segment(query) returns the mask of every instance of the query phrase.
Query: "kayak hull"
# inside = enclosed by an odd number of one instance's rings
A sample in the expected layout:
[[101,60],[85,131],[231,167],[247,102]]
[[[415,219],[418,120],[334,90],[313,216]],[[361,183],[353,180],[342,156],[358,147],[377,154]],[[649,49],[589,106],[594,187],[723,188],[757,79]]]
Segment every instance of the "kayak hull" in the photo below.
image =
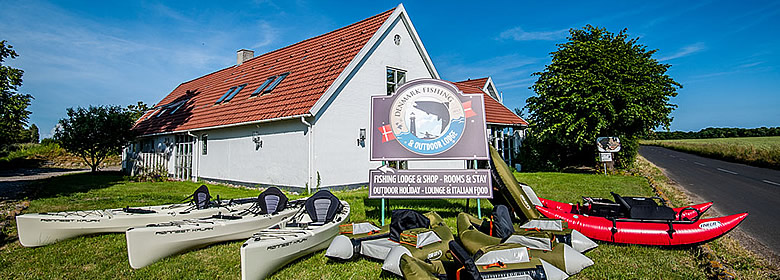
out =
[[34,247],[48,245],[63,240],[83,235],[102,233],[123,233],[129,228],[150,224],[168,222],[168,221],[206,217],[220,213],[240,211],[249,207],[253,203],[247,202],[227,207],[215,207],[203,209],[192,209],[192,205],[167,205],[133,208],[135,210],[154,211],[150,213],[128,213],[123,208],[98,210],[23,214],[16,216],[18,234],[20,243],[26,247]]
[[165,257],[181,252],[206,246],[212,244],[221,242],[245,239],[250,237],[257,231],[274,225],[290,217],[298,211],[301,207],[289,207],[278,213],[254,216],[250,215],[245,216],[240,219],[206,218],[176,221],[168,223],[156,224],[151,224],[144,227],[131,228],[127,230],[126,234],[128,258],[131,268],[137,269],[147,266]]
[[700,219],[694,222],[670,221],[643,221],[624,219],[611,220],[606,218],[568,213],[548,208],[537,206],[538,210],[546,217],[565,220],[571,228],[577,230],[589,238],[606,242],[632,244],[669,246],[688,245],[706,243],[727,233],[739,225],[749,214],[744,213],[721,217],[704,219]]
[[337,214],[333,221],[320,226],[301,227],[297,226],[287,226],[287,220],[255,234],[246,241],[240,249],[241,257],[241,273],[242,279],[263,279],[288,263],[306,255],[327,248],[333,238],[339,234],[339,225],[348,221],[350,213],[350,208],[347,202],[341,201],[343,208],[341,212]]

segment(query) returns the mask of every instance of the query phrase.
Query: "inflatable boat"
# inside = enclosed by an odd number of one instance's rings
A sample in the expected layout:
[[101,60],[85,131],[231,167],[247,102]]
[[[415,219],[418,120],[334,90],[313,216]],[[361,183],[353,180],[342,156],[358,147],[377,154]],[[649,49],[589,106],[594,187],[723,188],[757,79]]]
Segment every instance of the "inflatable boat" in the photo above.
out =
[[470,280],[485,279],[514,279],[537,280],[565,280],[569,275],[542,259],[531,257],[528,253],[528,249],[517,244],[506,244],[499,246],[485,248],[475,254],[471,254],[464,249],[455,241],[449,241],[449,255],[453,256],[453,261],[423,261],[408,255],[401,256],[400,260],[401,270],[405,279],[423,280],[456,279]]
[[18,234],[20,243],[26,247],[42,246],[78,236],[99,233],[123,233],[129,228],[155,223],[159,223],[177,220],[206,217],[221,213],[225,214],[239,212],[251,206],[256,201],[254,197],[241,199],[212,201],[207,187],[203,184],[193,194],[188,197],[189,201],[185,203],[157,206],[131,208],[131,207],[113,209],[52,212],[25,214],[16,216]]
[[[581,214],[593,216],[626,218],[626,214],[620,210],[620,205],[608,199],[601,198],[583,197],[583,204],[564,203],[542,198],[538,198],[543,207],[559,211],[576,214]],[[712,207],[713,202],[705,202],[705,203],[675,208],[671,208],[677,220],[684,221],[690,221],[696,219]],[[654,197],[624,197],[622,198],[635,204],[653,206],[665,206],[665,203],[657,204]]]
[[[607,242],[632,244],[672,246],[705,243],[724,235],[739,225],[749,214],[744,213],[714,218],[700,219],[701,214],[699,210],[689,212],[698,212],[691,218],[682,217],[685,211],[676,211],[671,208],[663,206],[655,206],[644,203],[637,203],[613,193],[616,203],[603,206],[620,213],[616,215],[600,216],[593,216],[561,211],[541,206],[535,206],[546,217],[565,220],[570,227],[579,231],[590,238]],[[591,205],[591,211],[600,212],[608,212],[608,210],[597,210]],[[602,206],[596,204],[596,208]]]
[[341,201],[327,190],[321,190],[307,199],[302,210],[291,217],[267,229],[257,232],[244,243],[240,249],[241,261],[241,273],[242,279],[263,279],[286,264],[311,253],[327,248],[332,239],[339,233],[339,225],[348,222],[350,211],[350,205],[345,201]]
[[[325,254],[329,258],[336,260],[348,260],[360,255],[385,262],[394,248],[406,247],[409,252],[413,252],[415,257],[422,259],[436,259],[447,251],[447,242],[454,239],[450,229],[444,223],[442,218],[436,212],[428,212],[424,214],[408,209],[398,209],[392,211],[390,224],[382,228],[377,228],[372,232],[355,234],[345,233],[336,236],[329,246]],[[389,267],[397,266],[397,263],[388,263]],[[398,269],[388,271],[398,274]]]
[[296,200],[288,203],[288,199],[278,188],[270,187],[259,195],[254,205],[240,212],[231,214],[217,214],[210,217],[175,221],[165,223],[149,224],[143,227],[129,228],[126,233],[128,259],[131,267],[135,269],[142,268],[170,255],[220,242],[245,239],[249,238],[256,232],[276,224],[298,212],[303,205],[305,200]]
[[[519,226],[512,224],[511,215],[507,207],[503,205],[495,205],[492,213],[488,216],[481,219],[466,213],[460,213],[457,218],[457,232],[461,233],[471,228],[483,233],[478,236],[484,236],[484,239],[488,239],[490,244],[509,243],[518,243],[533,249],[547,250],[551,250],[555,243],[562,243],[570,246],[579,252],[582,253],[597,247],[598,245],[590,239],[577,231],[572,229],[550,230],[541,230],[536,228],[536,223],[531,221]],[[478,243],[482,244],[482,240]]]
[[464,249],[471,254],[476,254],[481,251],[490,250],[497,248],[510,248],[520,246],[528,248],[527,253],[531,258],[535,258],[542,259],[560,269],[571,275],[578,273],[583,269],[594,264],[592,260],[565,243],[558,242],[553,234],[547,233],[530,231],[526,234],[515,234],[510,231],[498,234],[498,237],[491,236],[481,231],[473,224],[473,220],[468,217],[466,213],[461,213],[458,217],[457,221],[458,227],[458,236]]

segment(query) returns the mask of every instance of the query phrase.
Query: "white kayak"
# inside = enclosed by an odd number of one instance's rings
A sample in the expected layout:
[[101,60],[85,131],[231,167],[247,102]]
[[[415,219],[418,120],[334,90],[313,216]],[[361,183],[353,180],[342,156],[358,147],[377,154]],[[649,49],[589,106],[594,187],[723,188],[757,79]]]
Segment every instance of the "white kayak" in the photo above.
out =
[[168,256],[188,250],[204,247],[211,244],[228,241],[247,239],[258,231],[279,223],[295,214],[303,207],[305,200],[301,199],[288,203],[287,198],[278,188],[272,187],[267,189],[258,196],[256,204],[248,209],[231,215],[227,214],[219,214],[209,217],[196,219],[180,220],[165,223],[151,224],[141,227],[129,228],[126,233],[128,256],[130,266],[135,269],[142,268]]
[[241,247],[241,271],[242,279],[263,279],[286,264],[308,254],[327,248],[332,239],[339,233],[339,226],[349,220],[350,206],[346,201],[340,201],[327,190],[321,190],[308,199],[305,206],[305,212],[309,215],[297,215],[270,228],[257,233],[247,240]]
[[50,212],[26,214],[16,216],[17,228],[20,243],[26,247],[43,246],[67,239],[82,235],[101,233],[125,232],[129,228],[154,223],[160,223],[175,220],[198,218],[211,216],[220,213],[231,213],[241,211],[253,205],[256,198],[249,198],[232,200],[210,201],[210,196],[206,187],[202,185],[192,196],[193,200],[187,203],[134,208],[124,208],[97,210]]

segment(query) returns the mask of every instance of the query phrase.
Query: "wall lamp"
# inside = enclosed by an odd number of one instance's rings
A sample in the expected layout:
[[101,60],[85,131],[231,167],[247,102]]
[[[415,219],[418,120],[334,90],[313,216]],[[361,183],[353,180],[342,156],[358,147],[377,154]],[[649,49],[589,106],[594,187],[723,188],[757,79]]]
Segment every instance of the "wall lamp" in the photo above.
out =
[[361,147],[365,147],[366,131],[366,129],[365,128],[361,128],[359,131],[359,136],[357,140],[357,145]]
[[259,132],[253,132],[253,135],[252,140],[255,144],[255,150],[259,150],[259,148],[262,148],[263,142],[258,133]]

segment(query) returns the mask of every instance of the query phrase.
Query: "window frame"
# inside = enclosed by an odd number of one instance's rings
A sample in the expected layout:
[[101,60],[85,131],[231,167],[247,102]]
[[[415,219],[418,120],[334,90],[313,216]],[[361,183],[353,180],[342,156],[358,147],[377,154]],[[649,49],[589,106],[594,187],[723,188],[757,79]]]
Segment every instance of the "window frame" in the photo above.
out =
[[201,154],[205,156],[206,155],[208,155],[208,134],[202,134],[201,137]]
[[267,94],[273,91],[286,77],[290,75],[290,72],[286,72],[275,77],[277,78],[265,89],[262,92],[263,95]]
[[[388,66],[386,69],[385,75],[387,95],[389,96],[393,93],[402,85],[406,82],[407,71],[402,69]],[[392,81],[388,80],[390,72],[392,75]],[[402,79],[399,79],[399,73],[402,73]]]

